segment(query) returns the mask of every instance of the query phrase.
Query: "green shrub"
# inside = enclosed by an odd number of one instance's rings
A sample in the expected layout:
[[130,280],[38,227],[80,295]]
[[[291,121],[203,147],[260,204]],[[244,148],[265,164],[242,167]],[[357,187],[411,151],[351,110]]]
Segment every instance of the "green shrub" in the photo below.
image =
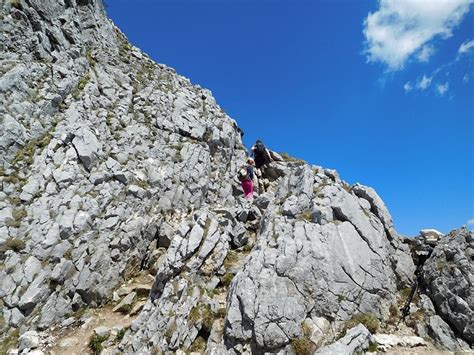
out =
[[119,330],[116,336],[116,340],[117,342],[121,342],[124,337],[125,333],[126,333],[126,329],[125,328],[121,328],[123,329]]
[[368,348],[367,351],[368,352],[378,352],[378,344],[374,342],[375,343],[370,343]]
[[100,336],[95,334],[95,335],[92,336],[88,345],[91,350],[93,354],[100,354],[103,349],[102,343],[108,339],[108,337],[107,335],[103,336]]
[[19,0],[10,0],[10,3],[12,7],[19,9],[21,9],[21,5]]

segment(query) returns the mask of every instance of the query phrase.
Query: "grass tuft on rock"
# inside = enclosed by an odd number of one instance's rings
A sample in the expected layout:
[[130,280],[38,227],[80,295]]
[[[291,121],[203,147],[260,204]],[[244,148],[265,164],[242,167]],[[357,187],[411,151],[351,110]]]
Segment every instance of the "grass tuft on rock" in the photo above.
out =
[[18,343],[19,335],[19,329],[16,329],[9,335],[2,340],[0,342],[0,354],[6,354],[8,350],[16,348]]
[[308,163],[304,160],[290,156],[288,153],[284,152],[280,153],[281,156],[285,162],[297,163],[301,164],[305,164]]
[[19,239],[15,239],[11,238],[13,239],[9,239],[0,247],[0,251],[3,252],[10,250],[12,250],[18,253],[22,251],[25,247],[25,243],[23,240]]
[[191,310],[189,314],[188,319],[191,324],[195,324],[200,322],[202,326],[206,331],[210,332],[215,319],[217,318],[215,314],[212,311],[209,305],[205,304],[199,304]]
[[309,355],[313,354],[315,346],[314,345],[309,339],[303,338],[300,338],[296,339],[292,339],[291,342],[291,346],[295,354],[296,355]]
[[121,342],[125,335],[126,331],[126,330],[127,329],[123,328],[119,330],[116,336],[116,340],[117,342]]
[[191,353],[204,353],[204,351],[206,348],[207,343],[205,339],[203,337],[199,336],[194,340],[194,341],[188,350],[190,354]]
[[88,346],[94,355],[97,355],[101,353],[103,349],[103,347],[102,343],[108,339],[108,336],[101,336],[94,334],[90,339]]
[[222,284],[227,287],[229,287],[235,275],[232,273],[227,272],[222,278]]
[[233,266],[237,263],[238,259],[238,253],[230,249],[224,261],[224,267],[227,269]]
[[17,152],[12,162],[13,166],[20,162],[23,162],[30,166],[33,162],[34,155],[37,149],[41,150],[48,146],[52,138],[51,134],[46,133],[41,136],[37,138],[32,140],[21,149]]
[[380,322],[373,314],[369,313],[361,313],[355,315],[349,320],[346,323],[343,330],[343,336],[346,334],[347,330],[348,330],[354,327],[359,324],[363,324],[372,334],[376,333],[380,326]]

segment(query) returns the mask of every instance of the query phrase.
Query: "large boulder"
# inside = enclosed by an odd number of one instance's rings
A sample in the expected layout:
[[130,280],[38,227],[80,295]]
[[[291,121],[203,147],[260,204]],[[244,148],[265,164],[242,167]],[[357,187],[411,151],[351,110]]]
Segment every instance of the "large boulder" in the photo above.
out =
[[[350,187],[333,174],[324,171],[316,173],[304,165],[288,171],[279,184],[274,201],[268,208],[257,236],[257,244],[251,253],[245,268],[238,273],[233,282],[228,297],[228,311],[225,331],[228,338],[235,343],[255,343],[258,348],[264,350],[279,349],[303,334],[302,324],[306,320],[322,317],[334,323],[336,329],[357,313],[369,313],[380,320],[386,316],[397,289],[397,276],[392,266],[391,239],[396,239],[390,217],[379,197],[371,190],[360,197],[352,191]],[[410,270],[414,268],[412,260],[405,258]],[[299,208],[287,209],[288,201]]]
[[[438,314],[452,329],[454,333],[470,344],[474,344],[474,233],[465,228],[461,228],[450,233],[440,239],[429,258],[424,265],[421,275],[422,284],[433,303]],[[438,321],[434,318],[431,322],[433,329],[439,329]]]

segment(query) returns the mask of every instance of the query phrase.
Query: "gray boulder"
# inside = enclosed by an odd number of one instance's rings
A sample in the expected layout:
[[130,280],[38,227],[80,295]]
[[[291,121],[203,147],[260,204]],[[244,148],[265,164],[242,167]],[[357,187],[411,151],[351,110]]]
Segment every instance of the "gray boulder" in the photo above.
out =
[[350,355],[363,352],[368,349],[369,345],[375,341],[373,337],[369,331],[361,323],[353,328],[347,331],[346,335],[342,338],[335,342],[330,345],[324,347],[317,350],[314,354],[322,355],[345,354]]

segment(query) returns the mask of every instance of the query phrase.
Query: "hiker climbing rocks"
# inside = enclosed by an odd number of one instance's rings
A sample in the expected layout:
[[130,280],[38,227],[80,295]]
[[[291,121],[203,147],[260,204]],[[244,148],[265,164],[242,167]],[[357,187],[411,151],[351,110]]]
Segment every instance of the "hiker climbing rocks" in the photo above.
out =
[[255,176],[254,169],[254,161],[252,158],[248,158],[247,163],[247,165],[241,168],[238,173],[238,177],[241,182],[241,185],[244,192],[244,197],[248,199],[249,199],[253,197],[254,187],[254,180]]
[[254,146],[251,148],[252,154],[255,160],[255,167],[260,170],[272,161],[272,159],[270,153],[261,140],[257,140]]

